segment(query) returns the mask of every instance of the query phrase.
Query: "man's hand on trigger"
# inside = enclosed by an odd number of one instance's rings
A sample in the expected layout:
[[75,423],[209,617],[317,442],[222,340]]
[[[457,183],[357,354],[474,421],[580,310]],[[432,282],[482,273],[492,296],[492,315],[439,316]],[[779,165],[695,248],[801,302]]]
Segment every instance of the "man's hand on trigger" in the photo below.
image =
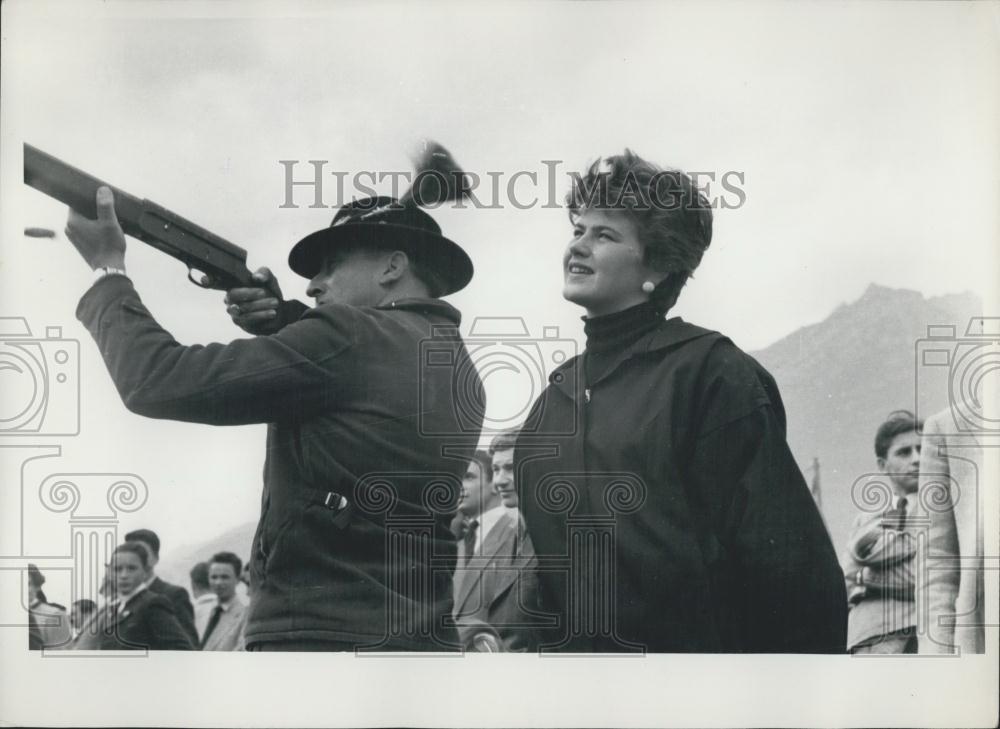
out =
[[261,285],[257,287],[241,287],[230,289],[227,293],[225,299],[227,310],[234,323],[246,332],[257,335],[274,333],[280,329],[279,306],[283,300],[280,287],[270,270],[265,267],[257,270],[253,275],[253,280]]
[[69,210],[65,234],[91,268],[111,267],[124,270],[125,237],[116,216],[112,191],[106,185],[97,189],[96,198],[97,220],[91,220],[72,209]]

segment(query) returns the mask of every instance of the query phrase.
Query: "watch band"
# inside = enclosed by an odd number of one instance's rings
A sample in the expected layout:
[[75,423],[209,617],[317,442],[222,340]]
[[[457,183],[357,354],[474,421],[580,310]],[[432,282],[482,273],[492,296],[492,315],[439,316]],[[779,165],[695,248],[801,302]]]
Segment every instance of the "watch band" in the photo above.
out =
[[94,269],[94,273],[93,284],[105,277],[111,275],[127,276],[125,269],[107,266],[103,266]]

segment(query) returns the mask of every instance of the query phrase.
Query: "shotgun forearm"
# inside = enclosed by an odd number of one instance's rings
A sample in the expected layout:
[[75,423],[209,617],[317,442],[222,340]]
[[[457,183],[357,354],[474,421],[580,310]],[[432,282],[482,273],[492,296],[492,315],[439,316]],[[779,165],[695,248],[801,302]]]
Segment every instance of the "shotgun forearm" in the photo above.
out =
[[[251,272],[246,267],[246,251],[174,213],[146,199],[141,199],[106,183],[26,143],[24,149],[24,183],[62,202],[88,218],[96,218],[96,191],[101,185],[111,188],[120,225],[125,233],[154,247],[184,263],[187,267],[211,275],[213,288],[225,290],[238,286],[252,286]],[[189,273],[189,279],[200,285]]]

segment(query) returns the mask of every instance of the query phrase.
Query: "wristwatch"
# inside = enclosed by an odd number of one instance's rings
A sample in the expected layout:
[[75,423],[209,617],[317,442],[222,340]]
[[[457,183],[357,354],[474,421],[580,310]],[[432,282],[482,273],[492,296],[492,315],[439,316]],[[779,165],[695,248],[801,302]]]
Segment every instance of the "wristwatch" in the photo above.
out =
[[128,276],[124,269],[107,266],[103,266],[95,269],[94,270],[93,284],[94,283],[107,276],[112,275]]

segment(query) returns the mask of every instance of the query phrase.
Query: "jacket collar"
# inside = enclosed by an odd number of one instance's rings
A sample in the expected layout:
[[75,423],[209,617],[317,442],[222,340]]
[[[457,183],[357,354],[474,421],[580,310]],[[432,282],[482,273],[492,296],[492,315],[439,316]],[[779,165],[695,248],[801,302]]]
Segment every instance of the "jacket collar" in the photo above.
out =
[[[691,340],[706,336],[715,332],[688,323],[679,317],[673,317],[666,320],[656,328],[619,352],[608,369],[594,384],[595,385],[611,376],[621,365],[633,357],[650,352],[672,348]],[[550,384],[572,399],[578,399],[585,387],[585,382],[582,370],[582,356],[578,355],[554,370],[549,377]]]
[[405,310],[443,318],[456,325],[461,324],[461,312],[448,303],[440,299],[432,298],[402,298],[374,308],[382,310]]

